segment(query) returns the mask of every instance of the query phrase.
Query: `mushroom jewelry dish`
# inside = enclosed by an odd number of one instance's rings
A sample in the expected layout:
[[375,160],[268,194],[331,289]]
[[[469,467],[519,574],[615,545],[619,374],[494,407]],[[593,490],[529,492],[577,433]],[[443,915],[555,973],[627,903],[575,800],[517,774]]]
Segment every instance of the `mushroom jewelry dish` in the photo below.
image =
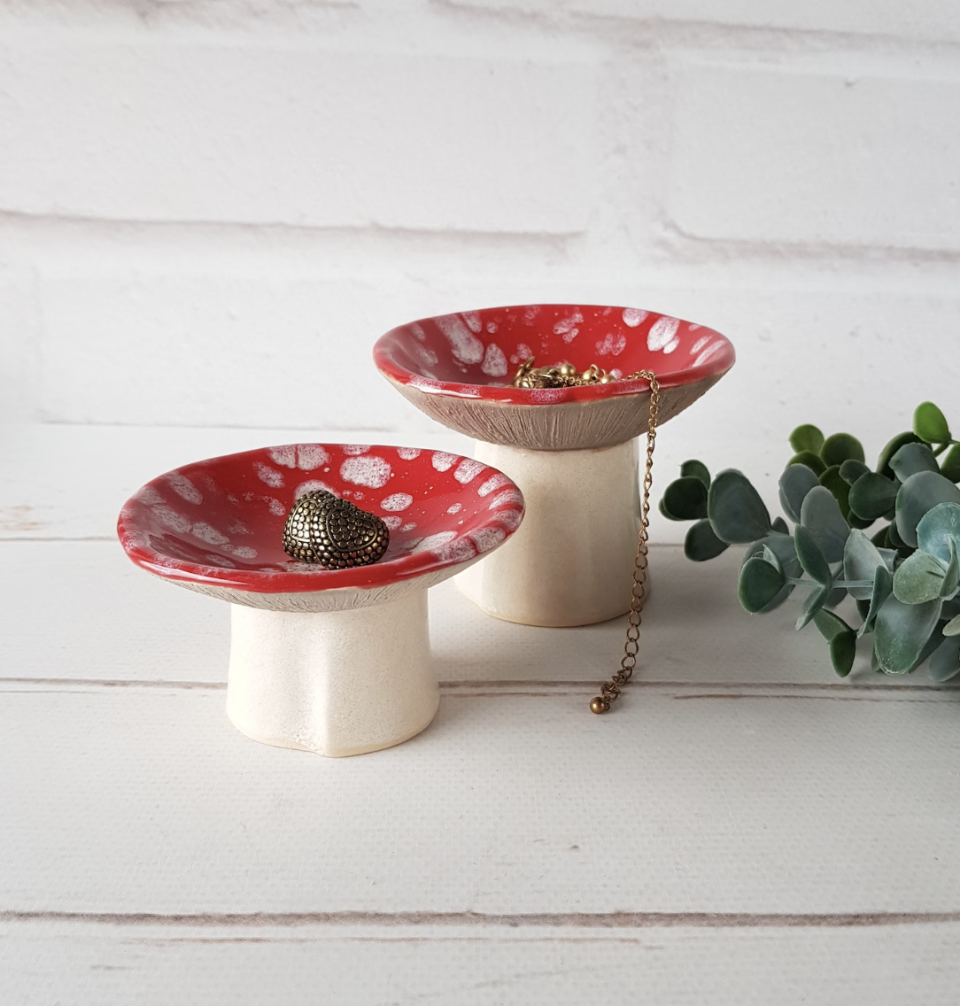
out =
[[[174,584],[231,602],[232,625],[226,712],[240,731],[262,742],[335,756],[356,754],[396,745],[425,729],[437,711],[440,696],[429,651],[427,589],[482,559],[516,532],[524,515],[523,497],[510,478],[483,463],[448,453],[401,447],[306,443],[278,446],[196,462],[152,479],[123,506],[117,532],[127,555],[141,568]],[[287,520],[307,506],[333,568],[292,558],[283,548],[302,548],[289,535],[307,535],[309,521]]]
[[[723,335],[697,324],[635,308],[546,304],[493,308],[427,318],[395,328],[379,339],[373,352],[376,366],[397,391],[437,422],[476,439],[476,458],[508,474],[523,491],[528,512],[522,527],[507,547],[457,578],[459,587],[486,612],[509,621],[542,626],[575,626],[604,621],[624,613],[629,608],[641,518],[638,436],[689,407],[724,375],[736,361],[733,346]],[[652,376],[660,385],[656,416],[650,414]]]

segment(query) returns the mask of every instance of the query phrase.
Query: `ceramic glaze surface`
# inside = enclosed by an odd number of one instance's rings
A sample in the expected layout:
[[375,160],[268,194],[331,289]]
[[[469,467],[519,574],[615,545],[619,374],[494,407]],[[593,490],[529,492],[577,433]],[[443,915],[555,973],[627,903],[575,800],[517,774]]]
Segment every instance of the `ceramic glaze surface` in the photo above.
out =
[[[511,479],[482,463],[453,454],[400,447],[306,443],[283,445],[200,461],[160,476],[143,486],[122,508],[117,533],[130,559],[149,572],[197,588],[228,588],[258,594],[287,594],[358,588],[365,591],[461,565],[497,547],[517,529],[523,516],[523,498]],[[390,543],[384,558],[375,564],[333,571],[293,560],[281,548],[286,513],[303,493],[322,488],[382,518],[390,529]]]
[[647,381],[620,381],[611,384],[555,389],[518,389],[510,386],[517,367],[532,355],[539,366],[572,362],[581,370],[594,363],[618,377],[646,368],[654,372],[664,390],[719,377],[735,363],[734,347],[723,335],[702,325],[635,308],[546,304],[493,308],[425,319],[395,328],[379,339],[373,352],[377,367],[390,378],[427,394],[531,405],[594,401],[646,391]]

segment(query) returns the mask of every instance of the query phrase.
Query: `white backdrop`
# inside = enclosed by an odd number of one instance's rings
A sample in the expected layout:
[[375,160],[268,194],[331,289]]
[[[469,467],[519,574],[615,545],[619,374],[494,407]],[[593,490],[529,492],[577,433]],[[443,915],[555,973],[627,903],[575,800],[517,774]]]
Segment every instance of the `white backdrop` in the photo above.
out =
[[787,456],[784,436],[800,421],[858,433],[872,455],[925,398],[937,400],[959,428],[960,317],[960,5],[935,1],[822,0],[799,5],[778,0],[274,0],[8,0],[0,3],[0,415],[6,420],[46,423],[251,428],[251,448],[280,428],[416,441],[439,430],[391,391],[369,362],[371,344],[388,327],[415,317],[500,303],[554,300],[635,305],[709,324],[732,338],[740,360],[732,373],[661,436],[661,480],[686,456],[743,469],[767,487]]

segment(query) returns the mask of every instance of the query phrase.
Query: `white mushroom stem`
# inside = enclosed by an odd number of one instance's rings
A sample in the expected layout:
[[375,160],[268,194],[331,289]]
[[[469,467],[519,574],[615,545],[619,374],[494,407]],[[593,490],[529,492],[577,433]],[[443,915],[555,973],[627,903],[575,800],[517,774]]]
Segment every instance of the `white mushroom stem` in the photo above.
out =
[[436,715],[440,693],[430,660],[426,588],[411,591],[387,603],[338,611],[312,612],[282,611],[232,604],[232,629],[227,708],[230,719],[244,733],[261,742],[334,756],[361,754],[399,744],[425,729]]
[[525,498],[527,515],[510,542],[455,578],[462,591],[487,613],[512,622],[543,626],[574,626],[601,622],[625,613],[629,608],[640,521],[638,441],[634,439],[613,447],[564,451],[543,451],[477,442],[476,458],[504,472],[521,488]]

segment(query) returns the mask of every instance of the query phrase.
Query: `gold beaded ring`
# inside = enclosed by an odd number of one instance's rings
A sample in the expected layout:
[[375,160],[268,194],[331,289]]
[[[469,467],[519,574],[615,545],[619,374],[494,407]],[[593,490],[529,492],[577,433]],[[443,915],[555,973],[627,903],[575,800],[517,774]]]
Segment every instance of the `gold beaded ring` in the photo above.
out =
[[284,528],[282,541],[284,551],[297,560],[317,564],[329,569],[342,569],[366,565],[380,561],[389,545],[389,532],[382,519],[324,490],[304,493],[289,512]]

